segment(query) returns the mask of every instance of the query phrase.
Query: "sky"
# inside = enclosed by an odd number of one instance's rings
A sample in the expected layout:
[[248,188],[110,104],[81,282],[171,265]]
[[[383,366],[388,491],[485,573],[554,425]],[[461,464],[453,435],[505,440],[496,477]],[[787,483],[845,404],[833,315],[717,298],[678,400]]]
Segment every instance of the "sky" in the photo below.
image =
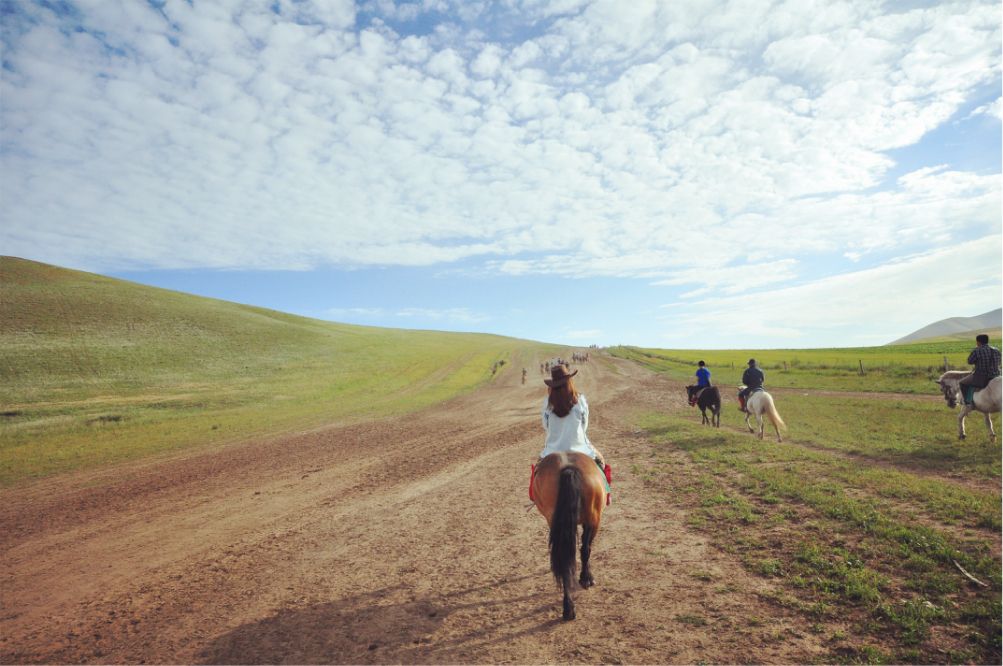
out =
[[324,1],[0,0],[0,253],[338,322],[403,328],[485,332],[570,345],[621,344],[668,348],[801,348],[884,344],[941,318],[982,314],[1003,302],[1003,223],[1001,219],[1001,11],[998,1],[666,1],[508,0]]

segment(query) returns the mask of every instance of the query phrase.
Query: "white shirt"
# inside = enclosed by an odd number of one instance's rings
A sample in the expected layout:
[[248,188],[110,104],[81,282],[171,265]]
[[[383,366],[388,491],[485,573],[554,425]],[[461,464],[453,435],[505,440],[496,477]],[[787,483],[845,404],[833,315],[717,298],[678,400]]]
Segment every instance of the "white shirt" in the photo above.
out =
[[547,433],[545,445],[540,455],[541,458],[558,451],[577,451],[594,458],[597,453],[588,438],[586,433],[588,426],[588,406],[584,395],[579,394],[577,404],[573,405],[571,410],[565,417],[558,417],[549,405],[549,395],[544,402],[542,416],[543,426]]

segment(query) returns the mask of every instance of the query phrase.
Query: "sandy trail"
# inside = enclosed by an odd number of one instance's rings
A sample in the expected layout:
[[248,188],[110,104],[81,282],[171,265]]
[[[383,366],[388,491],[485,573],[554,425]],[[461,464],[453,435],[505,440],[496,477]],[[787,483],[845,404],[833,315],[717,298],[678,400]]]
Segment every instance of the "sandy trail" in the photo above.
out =
[[[687,507],[652,498],[630,469],[654,454],[650,443],[630,428],[630,414],[679,395],[674,385],[631,363],[601,357],[581,367],[576,383],[590,397],[592,438],[614,464],[614,503],[606,512],[593,554],[597,587],[577,593],[578,621],[560,622],[560,595],[547,569],[546,526],[526,498],[529,465],[543,444],[539,410],[544,394],[535,359],[517,359],[488,387],[404,419],[314,430],[100,473],[72,475],[1,493],[0,552],[3,561],[0,654],[1,662],[210,663],[804,662],[827,652],[812,633],[798,630],[799,619],[767,601],[772,581],[749,575],[735,557],[711,547],[706,536],[686,527]],[[693,473],[682,454],[675,459],[679,476]],[[531,368],[526,386],[515,366]]]

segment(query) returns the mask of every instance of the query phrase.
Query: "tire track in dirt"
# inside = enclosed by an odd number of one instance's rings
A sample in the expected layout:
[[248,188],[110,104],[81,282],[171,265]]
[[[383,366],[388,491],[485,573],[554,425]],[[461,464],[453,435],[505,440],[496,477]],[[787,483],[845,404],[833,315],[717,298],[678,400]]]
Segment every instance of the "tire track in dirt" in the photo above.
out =
[[[615,465],[614,504],[607,511],[593,552],[597,587],[578,593],[579,620],[560,623],[560,596],[547,569],[546,526],[526,498],[529,465],[544,441],[538,415],[545,390],[533,371],[524,387],[517,367],[537,368],[538,361],[516,359],[490,384],[472,394],[401,419],[329,428],[263,440],[128,469],[127,477],[110,483],[108,473],[77,475],[0,493],[0,550],[5,560],[0,628],[0,660],[6,662],[384,663],[389,662],[806,662],[826,652],[815,636],[801,629],[801,619],[767,601],[773,582],[749,575],[734,557],[714,548],[705,536],[686,527],[687,507],[651,496],[631,469],[656,455],[650,442],[629,425],[637,408],[658,408],[676,387],[629,362],[597,357],[575,379],[592,406],[591,437]],[[680,475],[692,472],[685,455],[673,456]]]

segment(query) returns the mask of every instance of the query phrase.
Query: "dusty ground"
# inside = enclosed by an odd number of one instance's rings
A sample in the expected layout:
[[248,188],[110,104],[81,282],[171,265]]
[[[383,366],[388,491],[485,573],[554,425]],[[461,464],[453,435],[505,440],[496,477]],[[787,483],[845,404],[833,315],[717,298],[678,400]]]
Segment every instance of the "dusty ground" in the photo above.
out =
[[[543,444],[538,410],[544,394],[535,359],[525,359],[530,381],[523,387],[515,363],[489,387],[417,415],[390,421],[328,428],[97,473],[72,475],[0,493],[0,660],[4,662],[206,663],[805,662],[827,652],[812,633],[799,630],[800,620],[768,602],[771,580],[748,575],[738,560],[710,546],[706,536],[686,528],[686,506],[653,499],[630,468],[651,455],[650,444],[632,431],[628,418],[636,406],[681,399],[662,380],[632,364],[601,358],[581,367],[577,381],[592,409],[591,437],[614,464],[614,504],[606,510],[593,557],[597,587],[577,593],[578,621],[560,623],[560,595],[548,571],[545,522],[530,506],[526,493],[529,466]],[[687,473],[685,456],[679,456],[679,474]]]

